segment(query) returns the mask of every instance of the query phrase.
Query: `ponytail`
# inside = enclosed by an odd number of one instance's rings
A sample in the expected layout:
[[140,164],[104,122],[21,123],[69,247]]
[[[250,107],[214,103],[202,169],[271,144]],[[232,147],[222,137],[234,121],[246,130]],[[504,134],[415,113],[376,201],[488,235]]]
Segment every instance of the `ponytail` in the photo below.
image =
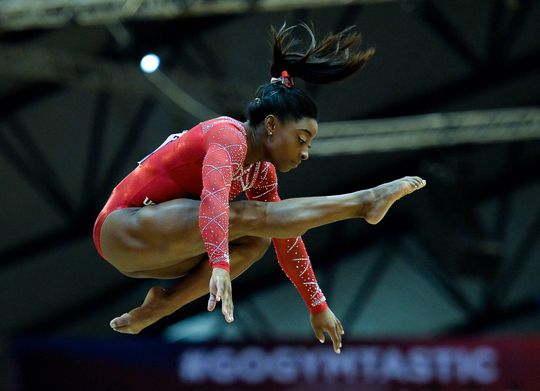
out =
[[[271,68],[271,76],[278,77],[282,71],[287,70],[292,77],[299,77],[308,82],[320,84],[326,84],[346,78],[362,68],[375,52],[374,48],[370,48],[364,51],[358,50],[362,39],[359,33],[353,31],[354,25],[336,34],[330,32],[322,41],[317,42],[313,29],[304,23],[288,27],[284,24],[278,31],[273,26],[271,30],[273,41],[273,64]],[[308,34],[310,38],[310,45],[302,51],[299,47],[300,41],[291,35],[298,27],[302,27]]]
[[[264,120],[268,114],[273,114],[281,120],[309,118],[317,119],[318,111],[316,104],[304,90],[294,86],[293,78],[298,77],[308,82],[322,84],[330,83],[346,78],[362,68],[375,52],[373,48],[362,51],[358,50],[361,40],[360,34],[352,32],[352,26],[336,34],[329,34],[318,44],[312,30],[307,24],[303,23],[295,26],[287,27],[285,23],[277,32],[272,26],[273,48],[273,63],[271,67],[271,82],[261,85],[257,90],[255,99],[249,102],[246,109],[246,117],[252,126],[256,126]],[[299,40],[292,37],[292,33],[299,26],[304,28],[312,39],[308,48],[303,51],[298,50]]]

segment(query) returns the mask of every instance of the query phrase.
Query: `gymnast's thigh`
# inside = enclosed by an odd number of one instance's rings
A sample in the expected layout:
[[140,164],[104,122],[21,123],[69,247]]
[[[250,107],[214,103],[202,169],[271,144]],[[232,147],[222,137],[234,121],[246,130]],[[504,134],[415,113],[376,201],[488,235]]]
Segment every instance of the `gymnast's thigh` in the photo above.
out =
[[[163,268],[180,264],[184,261],[189,261],[196,257],[206,253],[199,230],[197,215],[192,215],[194,211],[187,211],[185,205],[177,206],[172,200],[162,204],[146,206],[142,208],[128,208],[118,209],[112,212],[107,216],[102,224],[99,241],[104,258],[122,272],[133,272]],[[188,212],[187,214],[192,216],[182,216],[180,212]]]

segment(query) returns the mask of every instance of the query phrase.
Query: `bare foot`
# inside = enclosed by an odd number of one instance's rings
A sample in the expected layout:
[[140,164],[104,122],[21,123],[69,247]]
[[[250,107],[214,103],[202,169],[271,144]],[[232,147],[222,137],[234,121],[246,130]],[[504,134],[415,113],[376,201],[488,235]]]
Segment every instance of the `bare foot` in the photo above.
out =
[[370,190],[371,194],[373,198],[370,206],[365,214],[365,220],[371,224],[376,224],[380,222],[394,202],[411,193],[422,188],[426,185],[426,181],[419,177],[412,177],[408,176],[403,178],[387,183],[378,186]]
[[133,334],[137,334],[142,330],[170,313],[166,312],[165,297],[165,291],[163,288],[155,286],[150,289],[142,305],[119,317],[113,319],[110,323],[111,328],[121,333]]

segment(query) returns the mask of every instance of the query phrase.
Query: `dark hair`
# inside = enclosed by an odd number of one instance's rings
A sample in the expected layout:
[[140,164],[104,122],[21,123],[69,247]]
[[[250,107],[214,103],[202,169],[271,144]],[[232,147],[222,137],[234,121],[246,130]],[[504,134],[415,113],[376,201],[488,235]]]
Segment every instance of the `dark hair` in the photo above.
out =
[[[277,78],[281,76],[282,71],[287,71],[291,77],[298,77],[308,82],[322,84],[330,83],[346,78],[362,68],[375,52],[373,48],[363,51],[358,50],[362,37],[357,33],[351,30],[355,27],[350,27],[336,34],[330,33],[321,42],[317,43],[313,29],[304,23],[288,27],[284,23],[278,32],[273,26],[271,30],[273,42],[273,63],[271,67],[271,76]],[[281,120],[308,118],[317,118],[318,110],[315,103],[306,92],[297,87],[287,87],[282,82],[262,84],[257,90],[255,99],[250,102],[246,109],[246,116],[249,122],[255,127],[262,122],[267,115],[274,114]],[[296,48],[302,43],[291,35],[297,27],[302,27],[307,31],[311,42],[308,48],[303,51]]]

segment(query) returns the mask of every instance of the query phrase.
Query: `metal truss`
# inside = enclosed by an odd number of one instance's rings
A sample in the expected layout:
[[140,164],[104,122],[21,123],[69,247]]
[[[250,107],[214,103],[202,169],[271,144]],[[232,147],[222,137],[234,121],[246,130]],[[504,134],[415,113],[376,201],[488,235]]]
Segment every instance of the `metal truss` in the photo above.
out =
[[83,25],[96,25],[114,23],[124,20],[135,19],[162,19],[180,17],[193,17],[210,15],[233,14],[248,12],[261,12],[284,11],[306,8],[327,7],[335,7],[345,5],[395,2],[397,0],[298,0],[294,1],[284,0],[149,0],[52,0],[45,1],[33,0],[4,0],[0,5],[0,29],[7,30],[19,30],[33,28],[53,28],[75,23]]
[[478,144],[529,140],[540,138],[540,108],[522,108],[464,112],[458,113],[442,113],[396,118],[372,120],[331,122],[321,123],[319,135],[311,153],[315,156],[327,156],[347,154],[358,154],[362,153],[450,146],[469,143]]

